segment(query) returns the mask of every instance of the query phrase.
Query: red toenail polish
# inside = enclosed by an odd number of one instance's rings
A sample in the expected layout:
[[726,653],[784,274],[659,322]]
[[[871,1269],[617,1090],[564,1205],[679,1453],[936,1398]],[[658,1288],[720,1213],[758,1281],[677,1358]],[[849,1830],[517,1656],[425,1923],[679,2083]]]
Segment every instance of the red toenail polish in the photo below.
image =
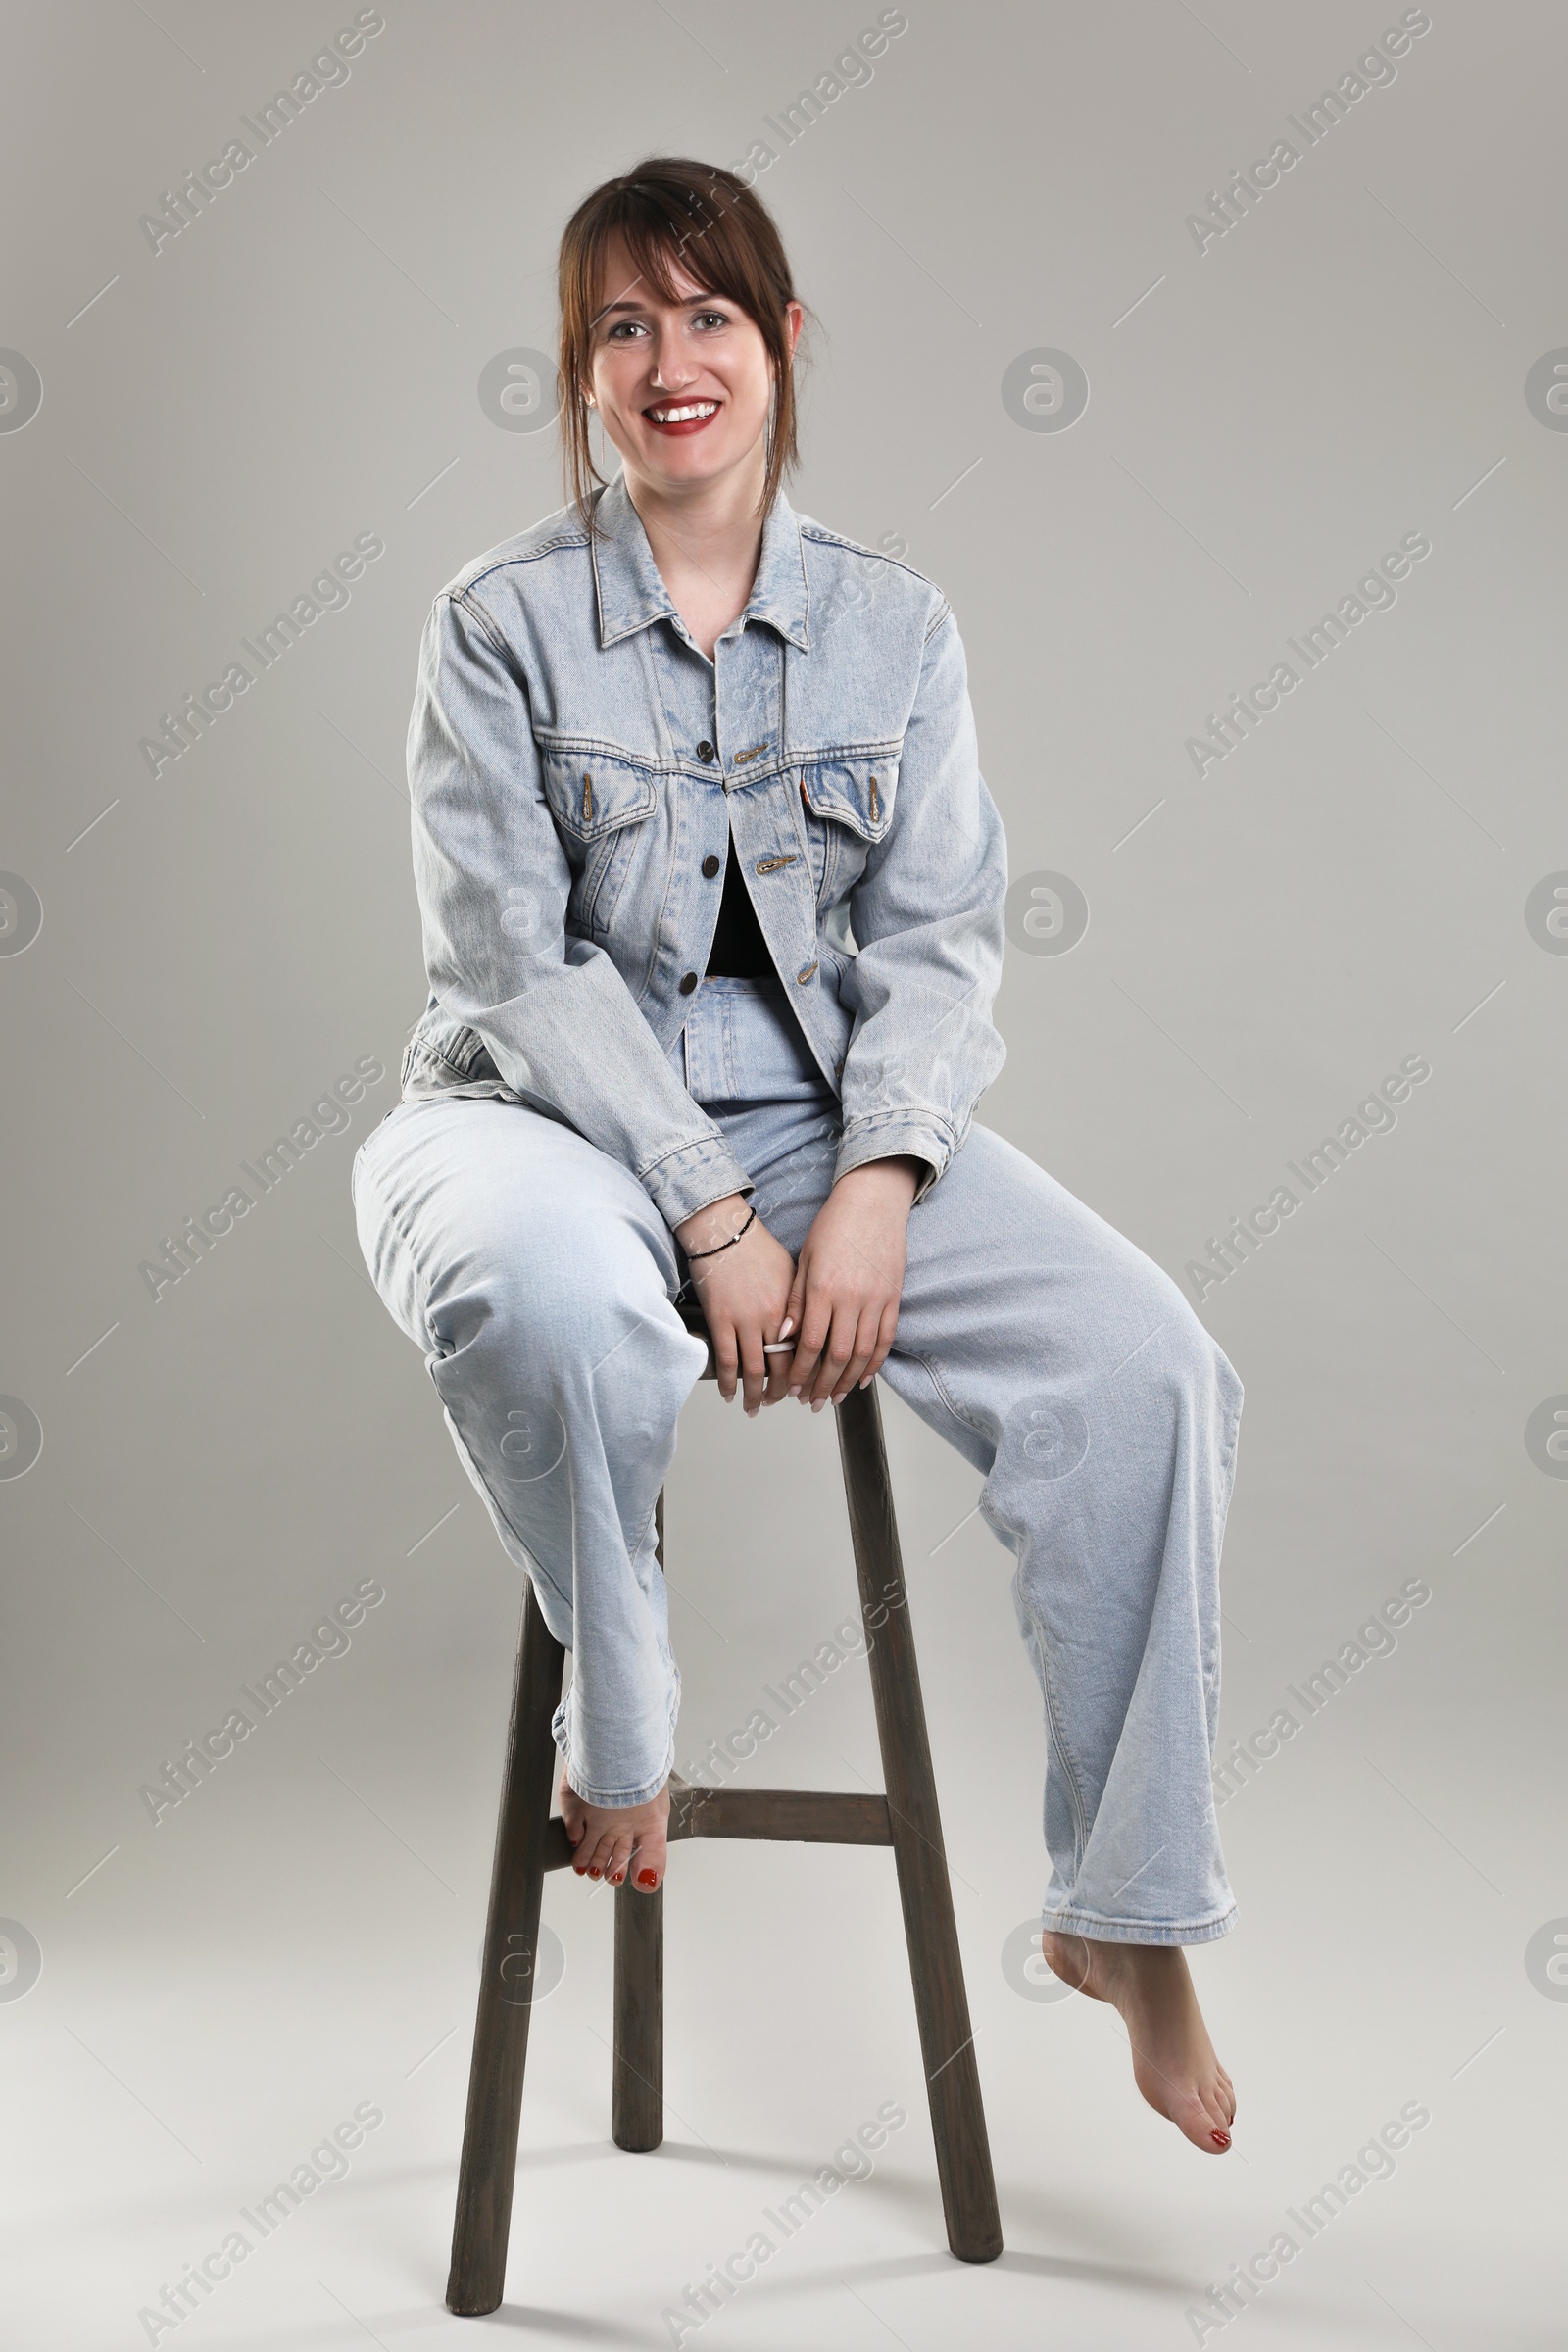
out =
[[596,1867],[591,1866],[588,1871],[587,1875],[596,1880],[600,1878],[601,1874],[600,1870]]
[[654,1887],[657,1884],[657,1873],[649,1868],[638,1872],[638,1884],[645,1887]]
[[1216,2129],[1211,2132],[1211,2138],[1215,2144],[1223,2149],[1228,2149],[1231,2144],[1231,2134],[1227,2132]]

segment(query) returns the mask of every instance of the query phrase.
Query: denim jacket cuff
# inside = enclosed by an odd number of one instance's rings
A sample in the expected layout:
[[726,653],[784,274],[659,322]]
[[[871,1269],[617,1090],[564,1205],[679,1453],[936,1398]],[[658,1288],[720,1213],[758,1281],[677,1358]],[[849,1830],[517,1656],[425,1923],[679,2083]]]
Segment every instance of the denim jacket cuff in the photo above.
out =
[[639,1171],[641,1181],[671,1231],[700,1210],[733,1194],[750,1194],[754,1189],[753,1181],[721,1139],[715,1135],[677,1148]]
[[845,1125],[835,1164],[834,1181],[858,1166],[882,1158],[907,1154],[924,1162],[910,1205],[917,1205],[943,1174],[953,1154],[954,1141],[951,1129],[936,1113],[922,1108],[876,1112],[849,1120]]

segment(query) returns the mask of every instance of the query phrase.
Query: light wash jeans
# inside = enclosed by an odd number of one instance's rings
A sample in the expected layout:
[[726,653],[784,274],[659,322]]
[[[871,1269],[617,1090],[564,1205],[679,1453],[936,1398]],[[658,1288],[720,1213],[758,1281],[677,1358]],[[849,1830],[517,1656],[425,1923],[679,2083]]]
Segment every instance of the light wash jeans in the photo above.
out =
[[[1165,1273],[1008,1143],[977,1122],[938,1183],[911,1212],[897,1340],[879,1377],[984,1475],[980,1513],[1017,1560],[1012,1589],[1018,1623],[1045,1698],[1046,1926],[1106,1940],[1187,1944],[1221,1936],[1234,1923],[1209,1780],[1219,1683],[1217,1561],[1233,1479],[1242,1389],[1230,1364]],[[688,1272],[683,1253],[640,1180],[568,1125],[521,1103],[451,1095],[398,1104],[359,1150],[353,1178],[361,1245],[383,1301],[424,1354],[460,1453],[510,1555],[533,1577],[546,1623],[573,1654],[573,1678],[555,1724],[572,1786],[592,1803],[626,1806],[656,1794],[671,1769],[680,1687],[655,1547],[655,1502],[674,1457],[678,1415],[707,1359],[672,1304]],[[755,1181],[757,1213],[794,1256],[832,1183],[842,1115],[776,980],[705,979],[668,1059]]]

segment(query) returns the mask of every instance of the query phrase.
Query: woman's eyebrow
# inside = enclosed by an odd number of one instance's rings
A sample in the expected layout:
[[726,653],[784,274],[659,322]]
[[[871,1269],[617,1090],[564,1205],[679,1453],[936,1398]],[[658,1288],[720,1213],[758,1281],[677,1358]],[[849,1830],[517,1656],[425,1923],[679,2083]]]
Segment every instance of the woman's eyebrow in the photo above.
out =
[[[614,312],[637,311],[653,307],[648,300],[622,299],[603,306],[596,316],[602,318]],[[711,290],[706,290],[688,297],[680,298],[674,307],[691,307],[718,299]]]

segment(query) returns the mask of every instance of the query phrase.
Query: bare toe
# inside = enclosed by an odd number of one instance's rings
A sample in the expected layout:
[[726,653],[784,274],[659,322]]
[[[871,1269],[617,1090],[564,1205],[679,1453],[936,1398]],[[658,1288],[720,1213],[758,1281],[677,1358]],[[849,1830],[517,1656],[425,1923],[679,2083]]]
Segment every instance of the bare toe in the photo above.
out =
[[1133,2054],[1135,2081],[1144,2097],[1204,2154],[1219,2155],[1229,2152],[1236,2102],[1230,2079],[1214,2054],[1181,1947],[1102,1944],[1094,1947],[1094,1963],[1126,2025]]
[[634,1845],[630,1859],[631,1880],[634,1886],[643,1893],[653,1893],[662,1886],[666,1862],[666,1838],[664,1825],[640,1832]]
[[577,1875],[619,1886],[631,1871],[634,1884],[649,1892],[661,1883],[664,1872],[669,1800],[666,1787],[646,1802],[634,1806],[605,1807],[594,1805],[571,1789],[564,1775],[561,1790],[563,1817],[574,1846],[572,1868]]

